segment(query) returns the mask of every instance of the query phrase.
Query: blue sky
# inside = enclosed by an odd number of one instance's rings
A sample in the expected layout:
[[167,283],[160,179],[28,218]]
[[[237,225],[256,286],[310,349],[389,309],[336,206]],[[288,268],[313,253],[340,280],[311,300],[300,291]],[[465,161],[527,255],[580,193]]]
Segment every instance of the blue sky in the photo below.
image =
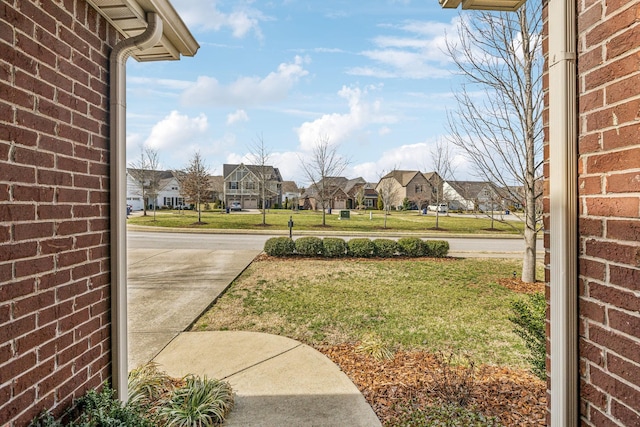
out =
[[[397,168],[427,171],[431,165],[429,153],[435,141],[446,136],[446,109],[456,108],[452,93],[456,85],[451,61],[443,51],[445,34],[454,35],[458,12],[441,9],[436,0],[303,1],[299,0],[253,1],[171,0],[201,46],[196,56],[173,62],[141,63],[129,60],[127,72],[127,161],[136,161],[143,146],[158,150],[162,168],[183,168],[196,150],[200,151],[213,174],[222,174],[222,164],[245,162],[253,144],[261,137],[271,153],[270,163],[280,169],[284,179],[307,184],[298,160],[308,155],[315,142],[326,136],[350,162],[344,176],[361,177],[376,183],[381,173]],[[470,171],[460,156],[455,177],[468,179]]]

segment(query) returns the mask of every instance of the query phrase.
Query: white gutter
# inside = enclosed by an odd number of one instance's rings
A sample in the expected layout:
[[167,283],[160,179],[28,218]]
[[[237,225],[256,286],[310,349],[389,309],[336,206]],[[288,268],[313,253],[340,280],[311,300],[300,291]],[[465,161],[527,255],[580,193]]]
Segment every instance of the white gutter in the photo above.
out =
[[147,49],[156,45],[162,36],[162,21],[157,13],[147,13],[146,17],[148,25],[144,32],[136,36],[121,41],[113,49],[110,56],[110,161],[111,223],[110,230],[111,252],[111,322],[112,386],[121,402],[127,400],[128,353],[127,332],[127,283],[126,232],[126,60],[133,51]]
[[549,54],[549,143],[550,249],[550,303],[551,421],[551,427],[577,427],[579,418],[578,363],[577,261],[578,257],[577,222],[577,170],[576,61],[577,34],[576,29],[576,0],[548,0]]

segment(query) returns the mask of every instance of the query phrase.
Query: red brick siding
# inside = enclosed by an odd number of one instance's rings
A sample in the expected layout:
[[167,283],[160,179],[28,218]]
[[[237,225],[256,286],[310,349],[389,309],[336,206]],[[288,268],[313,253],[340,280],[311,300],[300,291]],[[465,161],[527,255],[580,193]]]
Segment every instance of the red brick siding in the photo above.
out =
[[102,17],[82,0],[3,0],[0,7],[0,332],[0,426],[24,426],[43,408],[58,413],[88,389],[99,385],[110,378],[109,262],[108,203],[108,55],[118,35]]
[[640,421],[640,118],[640,0],[616,1],[578,1],[578,123],[579,283],[579,324],[581,424],[585,426],[637,426]]

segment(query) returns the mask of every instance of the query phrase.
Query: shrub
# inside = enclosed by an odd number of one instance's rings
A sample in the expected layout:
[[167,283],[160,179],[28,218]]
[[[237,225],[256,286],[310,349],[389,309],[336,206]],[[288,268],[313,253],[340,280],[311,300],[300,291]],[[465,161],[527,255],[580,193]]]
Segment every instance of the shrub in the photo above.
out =
[[295,242],[295,250],[299,255],[306,256],[318,256],[323,254],[324,250],[322,239],[314,236],[299,237]]
[[397,243],[400,255],[411,257],[421,257],[426,255],[426,243],[419,238],[415,237],[405,237],[399,239]]
[[171,379],[166,373],[159,370],[157,364],[152,361],[129,372],[128,377],[128,403],[139,405],[145,407],[149,407],[155,404],[167,390],[171,390],[173,386]]
[[383,257],[387,258],[392,257],[397,253],[398,249],[398,245],[396,241],[389,239],[380,238],[373,241],[375,248],[375,252],[376,256]]
[[425,253],[427,256],[438,257],[447,257],[449,249],[449,244],[447,241],[437,240],[429,240],[424,242],[426,249]]
[[359,257],[366,258],[371,257],[375,255],[375,245],[370,239],[366,238],[356,238],[348,241],[348,254],[354,257]]
[[328,237],[323,239],[324,255],[331,258],[342,257],[346,255],[347,251],[347,244],[343,239],[339,238],[334,238]]
[[265,243],[264,250],[268,255],[273,256],[280,257],[284,257],[293,255],[295,250],[295,246],[294,242],[291,238],[287,237],[274,237],[269,239]]
[[514,332],[524,339],[526,347],[530,350],[531,354],[527,359],[532,364],[532,372],[542,380],[546,380],[546,337],[545,333],[546,303],[544,294],[540,293],[528,294],[528,301],[517,300],[512,303],[512,309],[513,315],[509,317],[510,321],[515,324]]
[[159,411],[159,415],[166,421],[165,425],[182,427],[193,426],[213,426],[221,424],[233,405],[233,396],[231,388],[227,382],[209,379],[205,376],[201,378],[190,375],[184,378],[186,384],[182,387],[175,389],[168,401]]

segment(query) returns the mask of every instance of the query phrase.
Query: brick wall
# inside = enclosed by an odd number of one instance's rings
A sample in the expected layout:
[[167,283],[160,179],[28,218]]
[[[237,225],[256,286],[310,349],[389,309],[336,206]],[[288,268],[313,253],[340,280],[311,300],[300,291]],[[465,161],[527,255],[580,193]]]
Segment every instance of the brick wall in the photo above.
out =
[[0,425],[25,426],[38,411],[47,408],[59,412],[88,388],[98,386],[110,377],[108,129],[108,56],[116,36],[104,19],[82,0],[3,0],[0,9],[0,332]]
[[578,64],[579,122],[579,224],[580,242],[579,279],[581,410],[583,423],[590,426],[617,425],[640,426],[640,21],[640,1],[585,1],[579,2]]
[[640,0],[578,0],[578,131],[579,275],[578,279],[579,295],[580,407],[582,426],[640,426]]

